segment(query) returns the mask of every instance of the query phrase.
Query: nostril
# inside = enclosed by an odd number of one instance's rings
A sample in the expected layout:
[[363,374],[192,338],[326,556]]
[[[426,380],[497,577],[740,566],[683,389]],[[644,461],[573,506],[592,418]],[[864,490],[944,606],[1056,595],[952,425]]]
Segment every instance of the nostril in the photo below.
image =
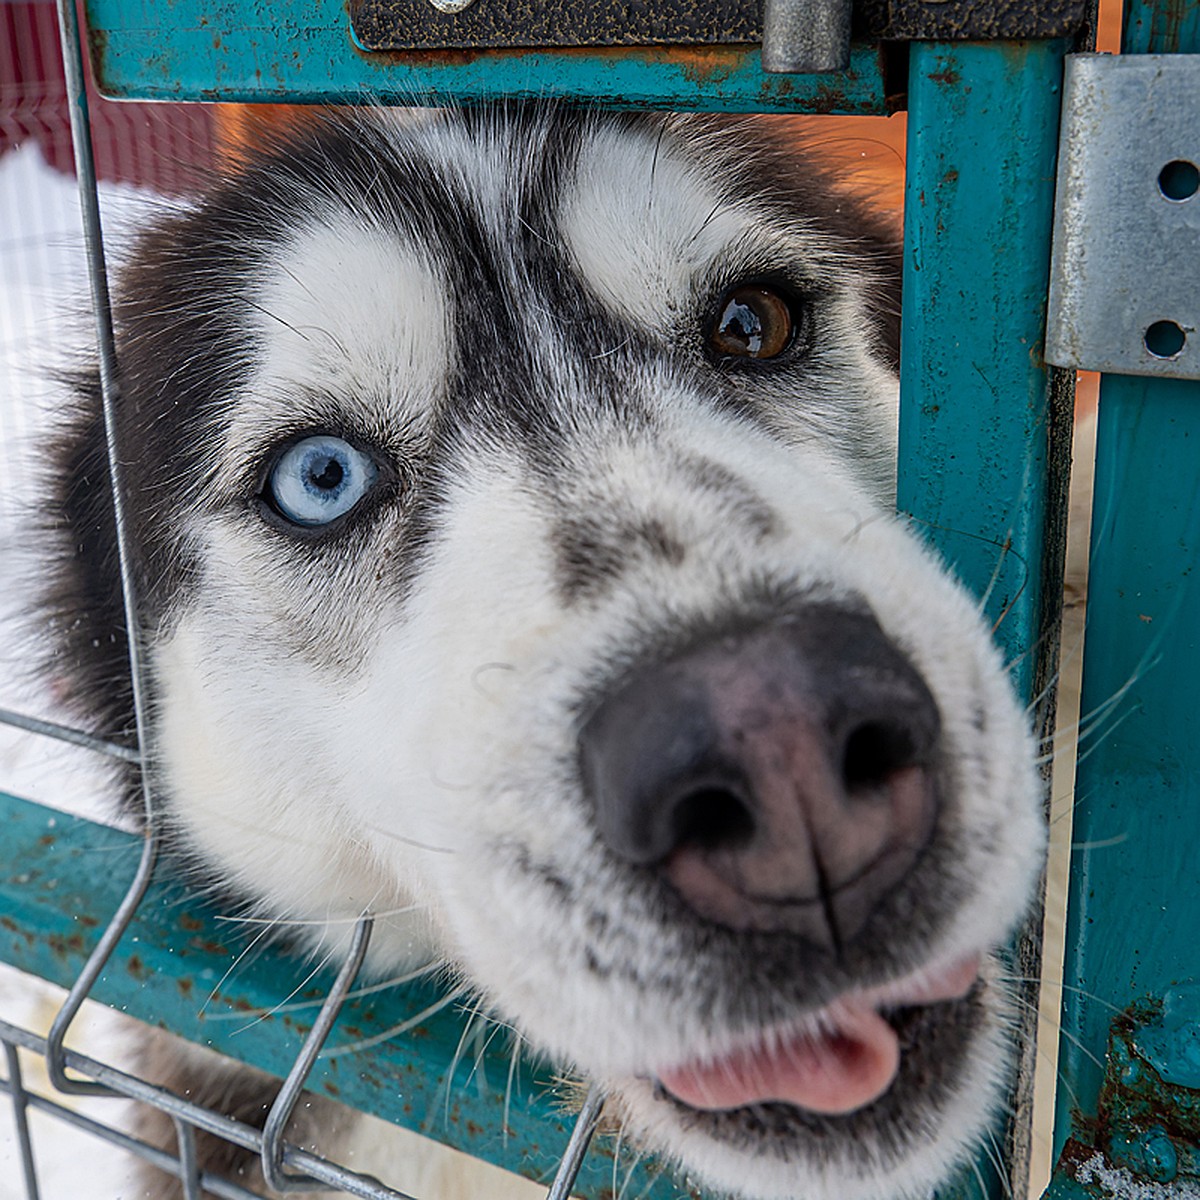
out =
[[847,794],[851,796],[881,787],[895,770],[915,764],[916,746],[911,732],[903,726],[883,721],[870,721],[856,727],[845,741],[842,762],[842,778]]
[[734,848],[750,841],[755,831],[755,822],[747,801],[728,786],[713,785],[693,788],[676,799],[673,811],[674,843],[676,847],[689,845],[705,849]]

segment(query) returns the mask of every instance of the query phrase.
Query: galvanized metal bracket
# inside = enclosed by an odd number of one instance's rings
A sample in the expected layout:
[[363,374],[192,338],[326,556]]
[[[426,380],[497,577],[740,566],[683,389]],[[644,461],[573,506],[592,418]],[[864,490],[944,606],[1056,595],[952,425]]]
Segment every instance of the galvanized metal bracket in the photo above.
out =
[[1065,74],[1045,358],[1054,365],[1121,374],[1200,380],[1200,55],[1080,55],[1068,56]]

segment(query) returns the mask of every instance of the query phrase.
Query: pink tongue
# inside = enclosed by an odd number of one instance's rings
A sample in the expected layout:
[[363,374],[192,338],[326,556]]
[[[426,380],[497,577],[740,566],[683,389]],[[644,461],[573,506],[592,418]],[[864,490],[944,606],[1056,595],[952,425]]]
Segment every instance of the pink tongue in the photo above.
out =
[[684,1103],[697,1109],[714,1110],[731,1109],[768,1101],[784,1101],[816,1113],[845,1114],[870,1104],[889,1088],[898,1070],[900,1053],[896,1034],[884,1019],[870,1007],[839,1009],[836,1032],[822,1035],[791,1035],[768,1047],[740,1050],[711,1064],[682,1066],[664,1071],[658,1078],[667,1091]]

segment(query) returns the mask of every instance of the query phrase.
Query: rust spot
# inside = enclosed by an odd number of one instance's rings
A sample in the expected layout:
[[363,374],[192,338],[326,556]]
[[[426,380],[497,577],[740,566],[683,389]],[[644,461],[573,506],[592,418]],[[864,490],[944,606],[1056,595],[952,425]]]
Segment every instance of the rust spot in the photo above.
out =
[[189,932],[196,932],[204,928],[203,922],[186,914],[179,915],[179,923],[181,928]]
[[961,77],[958,72],[951,67],[946,67],[943,71],[937,72],[929,75],[928,77],[931,81],[949,86],[956,86],[960,81]]
[[37,844],[40,846],[51,846],[55,843],[56,837],[54,834],[45,834],[38,838]]
[[254,1007],[249,1001],[242,997],[238,997],[228,1002],[235,1011],[246,1013],[250,1013],[254,1011]]
[[82,936],[77,932],[67,936],[57,935],[50,935],[47,940],[51,950],[57,957],[68,958],[74,955],[82,955],[84,951],[84,944]]
[[80,915],[75,918],[78,923],[86,929],[93,929],[99,926],[99,921],[95,918],[88,915]]
[[181,996],[185,999],[190,999],[194,989],[193,981],[187,977],[183,977],[176,981],[177,988]]
[[352,49],[362,58],[373,64],[382,64],[391,67],[407,66],[416,69],[434,69],[448,67],[459,67],[471,64],[481,58],[487,52],[478,49],[426,50],[388,50],[372,51],[366,50],[351,40]]
[[147,973],[145,965],[139,955],[134,954],[129,957],[126,968],[129,974],[136,979],[142,979],[146,977]]
[[482,1135],[485,1129],[473,1120],[466,1121],[466,1128],[469,1135],[473,1137],[477,1137]]
[[18,926],[12,919],[6,916],[0,916],[0,926],[12,933],[18,933]]
[[1153,617],[1145,614],[1139,614],[1139,620],[1145,623],[1150,623],[1153,621]]
[[340,1095],[340,1087],[334,1082],[326,1079],[323,1084],[324,1090],[330,1095],[336,1098]]
[[957,169],[952,168],[943,174],[942,181],[945,183],[956,183],[959,177],[959,173]]

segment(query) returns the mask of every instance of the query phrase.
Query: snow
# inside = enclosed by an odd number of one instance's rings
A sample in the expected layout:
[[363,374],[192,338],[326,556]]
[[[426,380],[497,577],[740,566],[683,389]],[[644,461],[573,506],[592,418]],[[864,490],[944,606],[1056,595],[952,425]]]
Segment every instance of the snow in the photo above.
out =
[[[36,631],[20,608],[38,571],[31,529],[37,493],[38,457],[60,397],[51,381],[53,369],[88,348],[87,289],[76,183],[46,166],[36,145],[28,144],[0,157],[0,481],[0,706],[62,721],[47,690],[29,670]],[[104,819],[105,764],[97,755],[0,725],[0,789],[97,819]],[[78,1197],[132,1198],[136,1192],[127,1155],[36,1111],[29,1118],[42,1200],[73,1200]],[[64,993],[0,965],[0,1017],[44,1035]],[[120,1057],[121,1017],[89,1003],[73,1029],[68,1041],[102,1058]],[[0,1200],[15,1200],[26,1195],[10,1105],[0,1098]],[[105,188],[102,200],[106,227],[128,227],[159,202],[133,190]],[[55,1100],[103,1121],[121,1121],[127,1102],[56,1096]],[[44,1095],[51,1092],[40,1060],[21,1054],[25,1086]],[[0,863],[3,867],[3,834],[0,830]]]
[[1158,1183],[1138,1177],[1122,1167],[1110,1165],[1101,1153],[1097,1152],[1077,1168],[1076,1177],[1080,1183],[1088,1185],[1095,1184],[1100,1190],[1100,1195],[1118,1200],[1200,1200],[1200,1186],[1189,1180],[1179,1179],[1169,1183]]

